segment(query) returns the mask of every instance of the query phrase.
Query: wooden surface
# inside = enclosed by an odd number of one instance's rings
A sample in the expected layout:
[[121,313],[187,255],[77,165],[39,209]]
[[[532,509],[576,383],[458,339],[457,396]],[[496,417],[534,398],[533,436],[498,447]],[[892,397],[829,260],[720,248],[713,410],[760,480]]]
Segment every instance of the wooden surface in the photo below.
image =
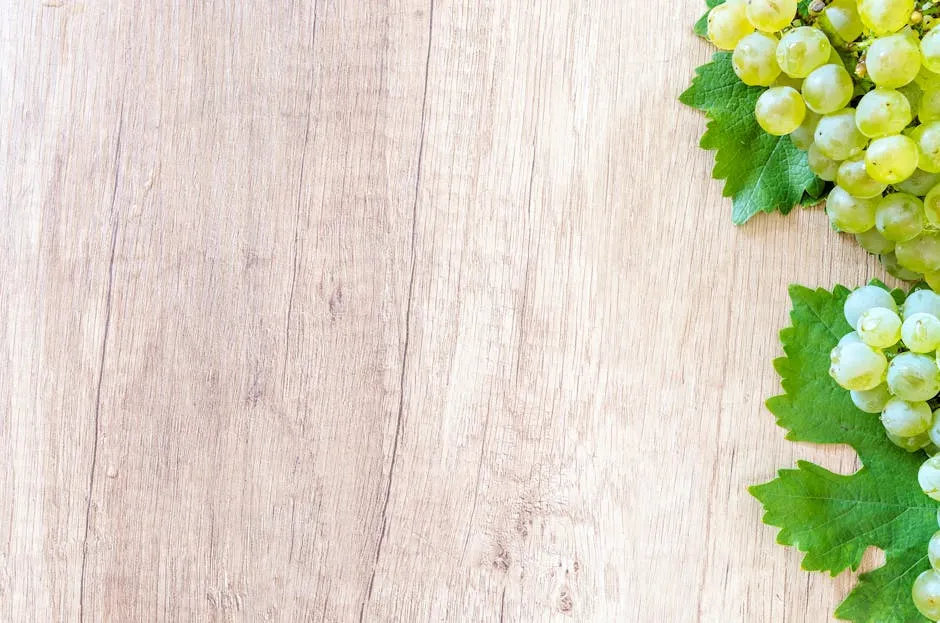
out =
[[857,284],[882,273],[855,245],[832,234],[819,210],[732,227],[729,203],[709,175],[714,157],[696,148],[705,120],[675,100],[711,50],[689,33],[701,3],[350,0],[142,3],[51,0],[1,3],[0,19],[0,458],[0,622],[391,621],[825,622],[851,583],[799,571],[799,554],[779,547],[745,487],[806,456],[846,472],[856,465],[851,452],[788,444],[762,402],[780,388],[771,364],[788,310],[786,284]]

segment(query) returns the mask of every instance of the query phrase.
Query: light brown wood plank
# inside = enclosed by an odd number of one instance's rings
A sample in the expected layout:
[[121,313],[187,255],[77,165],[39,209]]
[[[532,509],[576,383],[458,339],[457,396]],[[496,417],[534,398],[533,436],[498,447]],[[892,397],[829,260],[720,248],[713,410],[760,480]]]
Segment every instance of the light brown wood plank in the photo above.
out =
[[833,234],[818,209],[731,226],[730,203],[710,175],[713,157],[696,147],[705,120],[675,100],[711,50],[689,32],[702,6],[619,2],[483,2],[432,0],[140,4],[60,1],[0,5],[0,322],[0,457],[0,621],[709,621],[826,621],[852,581],[801,572],[798,553],[778,547],[745,488],[804,457],[847,472],[856,466],[851,452],[787,443],[762,402],[780,389],[772,364],[788,311],[787,283],[856,285],[883,273],[854,243]]

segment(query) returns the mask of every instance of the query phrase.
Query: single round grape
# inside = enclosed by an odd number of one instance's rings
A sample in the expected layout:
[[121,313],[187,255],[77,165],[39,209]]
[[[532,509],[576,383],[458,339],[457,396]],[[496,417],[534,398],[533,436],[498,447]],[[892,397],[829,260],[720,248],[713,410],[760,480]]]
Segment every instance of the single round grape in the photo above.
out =
[[918,166],[923,170],[933,173],[940,173],[940,122],[930,122],[919,126],[910,133],[910,138],[916,142],[919,150],[919,161]]
[[864,312],[872,308],[881,307],[895,311],[899,308],[890,293],[883,288],[873,285],[866,285],[853,290],[847,297],[843,306],[844,317],[851,327],[856,327],[859,319]]
[[776,59],[777,40],[773,36],[760,32],[754,32],[741,39],[735,48],[732,57],[732,65],[735,72],[741,81],[750,86],[769,86],[774,82],[780,73],[780,69]]
[[[806,109],[802,98],[798,92],[790,87],[773,87],[763,92],[757,100],[755,108],[755,117],[761,127],[769,134],[777,136],[787,135],[797,129],[802,123],[805,117]],[[916,154],[916,145],[914,149]]]
[[892,397],[885,382],[870,390],[858,391],[854,390],[850,392],[851,399],[857,408],[865,413],[880,414],[883,410],[887,403]]
[[897,242],[901,242],[909,240],[920,234],[924,226],[923,202],[915,196],[904,193],[892,193],[880,199],[876,208],[876,226],[885,238]]
[[940,31],[933,29],[924,34],[920,45],[923,65],[929,70],[936,73],[940,71]]
[[909,100],[897,90],[891,89],[877,88],[865,94],[859,102],[856,109],[856,123],[860,132],[870,138],[879,138],[898,134],[911,122],[912,118]]
[[925,217],[928,223],[934,227],[940,227],[940,183],[929,190],[923,200],[924,206]]
[[933,421],[930,428],[928,429],[927,433],[931,443],[937,445],[937,442],[940,442],[940,418],[938,418],[938,414],[940,414],[940,409],[938,409],[933,412]]
[[713,8],[708,14],[707,23],[708,37],[715,46],[723,50],[733,50],[740,40],[755,30],[748,20],[746,14],[746,2],[726,2]]
[[855,236],[857,241],[861,247],[870,253],[875,254],[892,253],[895,247],[895,243],[886,239],[874,226],[872,228]]
[[886,431],[887,438],[895,445],[903,449],[909,453],[914,453],[924,448],[931,443],[927,433],[923,433],[910,437],[902,437],[894,435]]
[[919,273],[910,270],[900,265],[894,252],[879,255],[879,260],[886,271],[891,275],[901,280],[912,282],[920,281],[923,276]]
[[794,146],[803,151],[808,151],[814,141],[815,130],[821,116],[811,111],[807,111],[802,124],[789,135],[790,139]]
[[833,64],[826,64],[812,71],[802,83],[802,94],[807,107],[814,112],[821,114],[829,114],[840,110],[848,105],[854,94],[854,84],[850,74],[843,67]]
[[[910,352],[904,352],[894,357],[889,364],[887,371],[887,385],[892,394],[900,399],[913,402],[930,400],[940,392],[940,371],[934,358],[926,355]],[[909,434],[914,434],[921,431],[916,431]]]
[[940,270],[940,233],[926,230],[919,235],[909,241],[896,243],[895,253],[900,264],[906,268],[919,273],[932,272]]
[[837,37],[843,45],[854,41],[864,32],[864,26],[859,16],[855,0],[835,0],[827,6],[819,17],[818,22],[829,35]]
[[[928,459],[919,469],[918,478],[919,483],[924,493],[933,499],[940,501],[940,456]],[[918,583],[915,581],[915,590]]]
[[894,135],[873,140],[866,151],[865,160],[867,173],[874,179],[887,184],[898,183],[908,178],[917,170],[919,158],[918,144],[909,137],[902,135]]
[[807,149],[807,159],[809,168],[811,172],[821,179],[827,181],[835,181],[837,177],[839,166],[839,162],[824,155],[819,149],[815,142]]
[[904,344],[912,353],[927,353],[936,351],[940,346],[940,319],[929,313],[917,313],[906,318],[903,322],[901,330],[901,337]]
[[[919,197],[924,196],[935,186],[940,182],[940,174],[936,173],[930,173],[919,169],[906,180],[893,185],[897,190],[914,195]],[[928,221],[934,224],[930,219],[928,214]]]
[[840,345],[833,349],[830,355],[830,376],[843,388],[849,390],[866,390],[874,388],[884,380],[887,367],[887,359],[883,353],[863,343],[859,342]]
[[868,49],[865,59],[865,64],[869,77],[878,87],[889,88],[896,88],[906,85],[915,79],[921,67],[921,61],[920,50],[915,38],[905,33],[881,37],[875,40]]
[[[923,616],[932,621],[940,620],[940,574],[932,568],[923,572],[916,578],[912,587],[912,598],[916,608]],[[933,487],[934,483],[931,476],[924,476],[929,487]],[[936,494],[927,493],[927,489],[923,489],[926,494],[935,499],[940,499]],[[930,468],[940,471],[940,463],[935,467]],[[928,463],[921,467],[922,473]],[[937,482],[940,483],[940,476],[937,476]],[[924,487],[923,481],[920,486]]]
[[895,32],[907,25],[914,10],[914,0],[857,0],[857,10],[862,23],[876,35],[883,35]]
[[865,159],[860,155],[841,162],[837,176],[837,184],[853,196],[862,199],[870,199],[876,197],[880,197],[888,185],[873,179],[868,173]]
[[[783,72],[792,77],[805,78],[814,70],[824,65],[828,60],[832,51],[831,45],[823,32],[813,27],[803,26],[794,29],[788,32],[780,39],[776,51],[776,55],[779,66]],[[843,108],[844,104],[834,109]]]
[[759,30],[770,33],[780,31],[791,23],[796,15],[798,0],[748,0],[747,9],[747,17],[753,26]]
[[923,91],[918,112],[918,118],[921,123],[927,123],[940,120],[940,88],[932,88]]
[[937,531],[931,538],[928,544],[928,556],[931,566],[934,570],[940,569],[940,531]]
[[936,88],[940,88],[940,74],[935,73],[922,66],[922,67],[915,79],[916,84],[925,91]]
[[932,423],[932,413],[927,403],[922,401],[912,402],[895,397],[886,404],[881,416],[881,421],[888,433],[900,437],[912,437],[928,430]]
[[[858,320],[856,331],[863,342],[876,349],[886,349],[896,344],[901,338],[901,328],[902,322],[899,315],[894,311],[881,307],[876,307],[865,311]],[[940,382],[940,370],[938,370],[938,382]]]
[[855,197],[840,186],[835,186],[828,196],[826,204],[826,211],[833,226],[840,231],[856,234],[864,232],[872,228],[875,222],[875,212],[877,204],[876,200]]
[[935,289],[940,289],[940,271],[935,271],[933,272],[924,274],[923,278],[930,288]]
[[868,140],[857,128],[855,122],[855,108],[845,108],[837,112],[823,116],[818,123],[815,135],[815,144],[821,154],[833,160],[842,161],[859,154],[864,150]]
[[940,318],[940,295],[933,291],[928,289],[920,289],[909,294],[906,298],[901,308],[902,318],[908,318],[916,314],[923,313],[930,314]]

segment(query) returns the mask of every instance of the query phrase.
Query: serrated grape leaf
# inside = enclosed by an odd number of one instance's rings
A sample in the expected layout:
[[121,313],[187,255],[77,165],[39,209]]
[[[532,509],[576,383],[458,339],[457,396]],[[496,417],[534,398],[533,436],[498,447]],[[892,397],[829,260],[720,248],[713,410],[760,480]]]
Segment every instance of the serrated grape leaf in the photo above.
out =
[[[781,528],[777,541],[804,551],[803,568],[837,574],[848,568],[856,571],[867,547],[874,546],[885,551],[886,565],[860,576],[855,588],[836,610],[835,617],[860,623],[908,623],[925,620],[914,607],[910,591],[916,575],[928,568],[927,543],[937,528],[937,504],[920,491],[916,473],[927,456],[920,452],[909,454],[889,442],[877,416],[856,410],[847,392],[837,386],[828,374],[830,351],[850,328],[841,313],[848,290],[838,285],[833,292],[791,286],[792,326],[780,332],[785,356],[774,361],[785,392],[766,403],[789,440],[828,444],[849,444],[856,450],[863,467],[851,476],[836,474],[809,462],[799,461],[796,469],[779,470],[777,479],[749,489],[763,505],[767,524]],[[895,299],[903,300],[903,293],[894,290]]]
[[803,203],[804,197],[819,198],[826,185],[810,171],[805,153],[796,148],[788,137],[775,137],[764,132],[754,118],[754,106],[763,89],[742,84],[732,69],[730,52],[718,52],[711,62],[698,68],[691,87],[680,96],[680,101],[707,113],[709,123],[700,143],[703,148],[717,151],[714,178],[727,180],[722,194],[733,198],[732,220],[736,224],[742,224],[759,212],[774,212],[789,213],[796,204]]

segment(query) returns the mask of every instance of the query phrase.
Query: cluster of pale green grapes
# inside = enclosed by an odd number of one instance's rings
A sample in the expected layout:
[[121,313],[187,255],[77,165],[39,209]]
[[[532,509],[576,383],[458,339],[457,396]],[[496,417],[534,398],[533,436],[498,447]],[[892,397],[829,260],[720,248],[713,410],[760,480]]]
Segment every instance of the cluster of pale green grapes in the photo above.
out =
[[[879,414],[888,438],[895,444],[909,452],[924,450],[930,457],[919,469],[918,480],[924,493],[935,500],[940,499],[940,368],[940,295],[929,289],[913,291],[899,309],[892,295],[878,286],[864,286],[850,293],[844,305],[844,317],[855,330],[845,335],[831,352],[829,373],[839,386],[850,391],[852,401],[861,411]],[[919,576],[913,585],[912,597],[918,610],[932,621],[940,621],[940,531],[931,539],[928,550],[932,568]]]
[[814,0],[801,18],[797,16],[798,0],[728,0],[708,13],[708,36],[720,49],[733,50],[732,65],[737,75],[746,85],[767,87],[755,104],[755,118],[767,133],[778,136],[788,135],[794,145],[806,152],[810,169],[821,179],[836,184],[827,197],[827,212],[834,228],[854,235],[864,249],[880,256],[887,270],[898,278],[914,281],[922,278],[940,291],[940,27],[940,4],[934,0]]

